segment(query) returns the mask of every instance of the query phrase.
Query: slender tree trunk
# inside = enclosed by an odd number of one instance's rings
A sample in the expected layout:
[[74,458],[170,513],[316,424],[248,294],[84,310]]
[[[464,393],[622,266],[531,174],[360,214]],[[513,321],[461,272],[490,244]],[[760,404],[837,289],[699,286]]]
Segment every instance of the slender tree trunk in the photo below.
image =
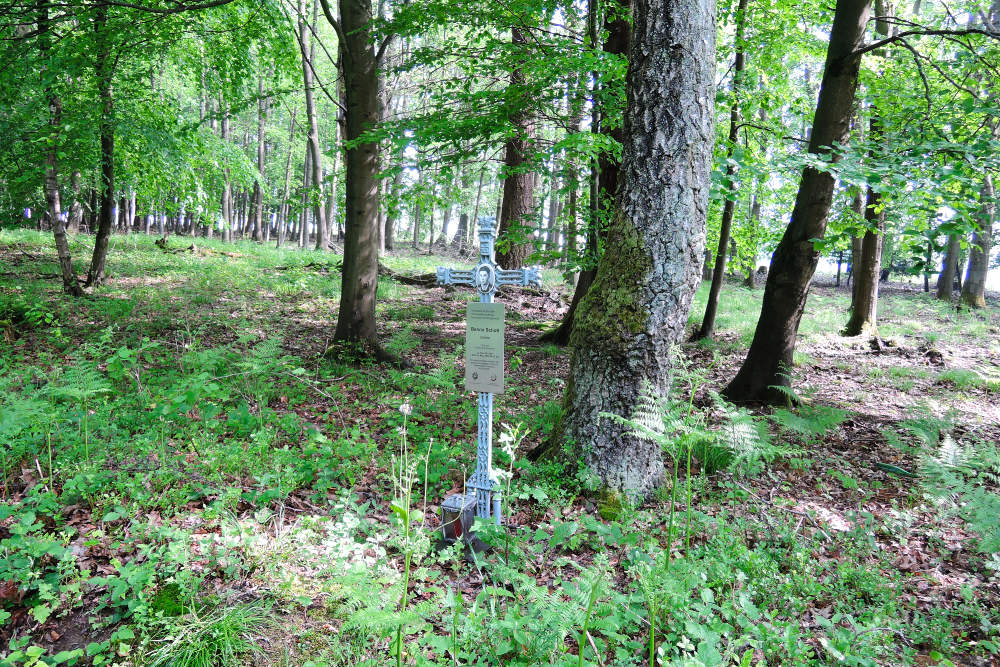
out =
[[[923,277],[923,289],[924,293],[929,293],[930,289],[930,268],[933,256],[934,246],[933,241],[927,240],[925,247],[925,251]],[[839,275],[838,277],[838,287],[839,285]]]
[[[761,313],[748,354],[738,373],[725,389],[723,394],[730,400],[740,402],[761,400],[787,402],[786,393],[771,387],[791,387],[790,375],[797,332],[819,256],[813,241],[824,236],[835,184],[835,177],[830,172],[805,167],[790,222],[773,256],[764,292]],[[863,44],[871,0],[838,0],[831,32],[826,62],[809,145],[809,153],[826,155],[834,144],[845,144],[849,134],[861,57],[854,52]]]
[[[413,229],[412,248],[416,251],[419,247],[419,240],[420,238],[419,231],[421,220],[421,204],[419,198],[414,205],[411,214]],[[423,169],[418,167],[416,189],[418,197],[423,197],[422,189]]]
[[[504,269],[520,269],[532,249],[530,241],[524,238],[531,224],[531,218],[534,212],[534,173],[525,171],[534,137],[534,125],[529,106],[514,111],[510,120],[517,133],[508,140],[505,148],[503,197],[497,239],[507,244],[507,249],[496,252],[496,261]],[[512,42],[516,48],[526,48],[528,41],[525,31],[519,25],[511,28]],[[525,76],[520,67],[515,67],[511,74],[510,87],[516,89],[525,86]]]
[[311,154],[311,185],[314,190],[313,201],[315,223],[317,231],[316,248],[324,251],[328,249],[329,241],[329,232],[325,224],[325,210],[323,197],[322,168],[322,156],[319,142],[317,118],[314,97],[314,84],[312,51],[301,0],[299,0],[298,38],[302,62],[303,80],[305,96],[305,104],[308,127],[308,142]]
[[608,413],[630,418],[643,405],[640,396],[646,387],[663,396],[669,392],[672,345],[682,338],[693,293],[699,279],[710,181],[713,126],[715,55],[714,3],[710,0],[637,0],[627,82],[622,185],[593,285],[579,307],[572,333],[573,354],[564,404],[566,411],[561,427],[572,458],[582,461],[601,481],[607,491],[642,497],[662,481],[664,469],[660,443],[633,436],[630,427],[603,417]]
[[760,182],[758,179],[755,189],[751,204],[748,222],[750,229],[747,235],[747,244],[752,246],[752,258],[744,284],[748,289],[757,289],[757,255],[758,243],[760,226],[761,204]]
[[71,174],[70,182],[73,195],[73,200],[70,209],[67,231],[73,235],[79,232],[83,216],[83,208],[81,186],[81,174],[78,170],[74,170]]
[[96,41],[95,69],[100,99],[100,116],[99,121],[101,180],[100,209],[96,239],[86,285],[90,287],[97,287],[103,282],[109,241],[113,223],[115,182],[114,157],[114,113],[112,83],[113,66],[107,33],[107,5],[98,4],[94,12],[94,26]]
[[[595,223],[588,226],[588,251],[597,261],[598,231],[595,221],[601,217],[599,208],[602,201],[613,201],[619,189],[621,166],[612,156],[603,155],[595,162],[594,169],[598,176],[596,180],[599,192],[591,197],[591,205],[599,207],[591,210],[591,220]],[[570,342],[577,310],[594,281],[597,269],[593,266],[580,271],[570,306],[559,327],[541,337],[543,341],[564,345]],[[630,47],[631,27],[627,19],[632,7],[630,0],[619,0],[618,13],[607,18],[605,25],[608,36],[603,46],[604,52],[614,54],[628,54]],[[575,255],[577,230],[576,221],[577,198],[575,185],[571,190],[567,245],[570,256]],[[600,131],[623,144],[625,139],[622,128],[605,126]],[[576,181],[575,170],[572,181]]]
[[265,124],[268,114],[267,103],[263,96],[263,75],[258,76],[258,102],[257,125],[257,169],[258,173],[254,183],[252,206],[253,214],[251,224],[254,242],[263,242],[263,226],[264,222],[263,209],[263,181],[266,167],[265,160]]
[[[870,337],[878,339],[877,316],[877,306],[886,218],[880,193],[869,184],[867,192],[865,213],[866,231],[862,239],[860,262],[855,268],[854,296],[851,315],[843,332],[845,336],[855,336],[867,332]],[[891,25],[888,19],[893,11],[891,5],[884,0],[875,0],[876,14],[876,34],[884,37],[890,35]],[[881,128],[878,104],[873,101],[870,107],[870,142],[881,141]],[[869,154],[872,161],[877,157],[873,149]]]
[[[64,291],[73,296],[81,296],[82,292],[73,269],[71,256],[62,218],[60,195],[58,180],[58,150],[61,144],[62,118],[62,104],[59,96],[48,82],[45,92],[49,108],[49,121],[50,141],[46,152],[44,185],[47,207],[47,214],[54,238]],[[49,70],[50,25],[47,5],[45,0],[38,0],[38,34],[40,57],[43,69],[43,73],[47,75]],[[76,179],[77,195],[79,188],[79,178]]]
[[977,228],[974,233],[966,275],[961,294],[961,303],[973,308],[982,308],[986,306],[985,297],[985,287],[992,241],[992,228],[996,210],[996,204],[993,180],[990,174],[986,172],[980,196],[980,209],[977,216]]
[[720,225],[719,240],[710,289],[701,326],[697,335],[699,339],[709,338],[713,335],[718,306],[718,301],[725,275],[727,249],[731,236],[731,230],[735,209],[735,185],[736,165],[733,156],[737,145],[740,116],[739,96],[741,92],[742,73],[745,68],[744,38],[748,0],[739,0],[736,19],[735,48],[735,60],[732,87],[732,101],[730,109],[730,123],[726,153],[726,169],[724,181],[725,197]]
[[[234,224],[233,207],[233,195],[229,167],[225,166],[223,170],[224,181],[221,207],[224,227],[222,233],[224,242],[231,242]],[[228,106],[223,100],[220,106],[222,110],[222,116],[220,126],[221,139],[224,143],[230,141],[230,115]]]
[[954,290],[955,274],[958,269],[960,253],[960,236],[956,234],[948,235],[948,242],[943,269],[939,276],[936,287],[936,297],[941,300],[950,301]]
[[312,145],[307,141],[303,170],[302,196],[298,244],[300,248],[305,248],[309,242],[309,193],[311,189],[311,178],[312,170],[311,166],[312,154]]
[[379,88],[378,63],[372,31],[372,6],[368,0],[340,0],[340,17],[344,38],[341,45],[343,61],[346,105],[345,164],[345,232],[341,298],[335,340],[363,341],[379,356],[384,356],[376,339],[375,309],[378,279],[377,178],[379,168],[378,143],[356,143],[364,131],[379,121]]
[[877,300],[885,224],[885,217],[880,205],[881,195],[869,186],[867,194],[865,218],[870,227],[862,239],[860,263],[854,267],[855,295],[851,316],[843,332],[844,336],[856,336],[866,332],[872,337],[878,337],[877,322]]
[[287,158],[281,202],[281,209],[278,216],[277,244],[276,247],[280,247],[286,240],[288,218],[291,177],[291,165],[292,163],[297,107],[292,107],[290,115],[289,138],[289,146]]
[[[389,251],[394,250],[394,242],[395,230],[399,215],[399,197],[402,186],[403,175],[403,171],[400,167],[396,172],[393,178],[391,190],[392,207],[386,211],[383,236],[384,242],[384,250]],[[403,157],[401,151],[397,158],[397,164],[401,164]]]

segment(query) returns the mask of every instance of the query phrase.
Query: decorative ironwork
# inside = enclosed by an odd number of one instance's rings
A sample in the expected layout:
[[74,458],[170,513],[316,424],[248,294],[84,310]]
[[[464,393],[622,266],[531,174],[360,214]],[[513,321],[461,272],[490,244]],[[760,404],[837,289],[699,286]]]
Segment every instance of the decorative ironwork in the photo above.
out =
[[[460,285],[476,287],[481,303],[491,303],[498,287],[506,285],[515,286],[541,285],[541,267],[529,267],[513,270],[500,269],[494,261],[495,219],[483,216],[479,220],[480,259],[474,270],[459,270],[442,267],[437,267],[437,284],[442,285]],[[478,396],[478,428],[476,469],[466,484],[466,494],[474,493],[476,500],[476,516],[495,520],[498,525],[501,521],[501,497],[499,481],[492,467],[493,418],[493,394],[480,392]]]

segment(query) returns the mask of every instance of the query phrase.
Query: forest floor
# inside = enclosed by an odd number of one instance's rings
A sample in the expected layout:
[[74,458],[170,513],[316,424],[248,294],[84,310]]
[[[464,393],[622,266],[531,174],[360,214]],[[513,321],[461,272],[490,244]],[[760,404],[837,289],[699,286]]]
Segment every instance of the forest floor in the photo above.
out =
[[[377,315],[386,348],[414,362],[409,370],[377,366],[332,345],[340,278],[335,255],[257,246],[173,238],[166,253],[142,236],[113,236],[107,285],[78,301],[60,294],[50,236],[3,231],[0,251],[0,664],[191,665],[574,664],[587,665],[998,664],[1000,625],[1000,303],[979,312],[959,310],[905,284],[884,285],[879,305],[882,346],[839,335],[849,304],[849,291],[816,281],[801,327],[792,382],[802,403],[796,409],[738,410],[715,397],[738,366],[753,332],[762,294],[734,284],[723,290],[716,340],[679,347],[673,399],[663,407],[669,484],[640,507],[602,501],[580,465],[525,459],[558,423],[570,353],[537,340],[564,315],[571,294],[555,270],[545,270],[542,290],[510,290],[499,298],[507,307],[506,391],[496,402],[497,465],[508,472],[504,528],[479,527],[494,549],[474,559],[436,544],[441,499],[460,490],[474,463],[475,403],[462,381],[465,290],[409,287],[381,279]],[[389,268],[408,275],[471,261],[404,252],[384,259]],[[91,238],[72,240],[74,258],[89,257]],[[705,285],[692,308],[692,327],[704,307]]]

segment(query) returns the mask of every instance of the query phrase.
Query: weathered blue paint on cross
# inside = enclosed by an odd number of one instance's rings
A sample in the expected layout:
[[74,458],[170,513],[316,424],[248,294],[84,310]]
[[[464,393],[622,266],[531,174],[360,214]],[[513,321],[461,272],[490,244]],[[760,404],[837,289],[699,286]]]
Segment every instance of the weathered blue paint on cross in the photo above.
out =
[[[476,267],[470,270],[456,270],[444,267],[437,267],[437,284],[442,285],[465,285],[477,287],[480,303],[491,303],[498,287],[506,285],[540,285],[541,276],[540,267],[530,267],[514,270],[505,270],[498,267],[494,260],[495,222],[492,217],[480,217],[479,222],[480,260]],[[476,470],[466,484],[467,491],[476,493],[476,515],[485,518],[494,518],[498,525],[501,520],[501,495],[498,481],[492,467],[492,440],[493,393],[480,392],[478,399],[478,437]]]

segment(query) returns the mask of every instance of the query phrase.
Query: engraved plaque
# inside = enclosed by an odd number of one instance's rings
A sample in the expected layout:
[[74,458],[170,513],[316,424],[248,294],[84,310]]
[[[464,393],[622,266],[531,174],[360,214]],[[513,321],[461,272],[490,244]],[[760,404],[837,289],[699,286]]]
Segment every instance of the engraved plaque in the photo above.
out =
[[503,371],[504,367],[504,328],[505,310],[503,305],[495,303],[469,303],[466,314],[467,326],[465,348],[465,380],[466,390],[498,394],[504,391]]

